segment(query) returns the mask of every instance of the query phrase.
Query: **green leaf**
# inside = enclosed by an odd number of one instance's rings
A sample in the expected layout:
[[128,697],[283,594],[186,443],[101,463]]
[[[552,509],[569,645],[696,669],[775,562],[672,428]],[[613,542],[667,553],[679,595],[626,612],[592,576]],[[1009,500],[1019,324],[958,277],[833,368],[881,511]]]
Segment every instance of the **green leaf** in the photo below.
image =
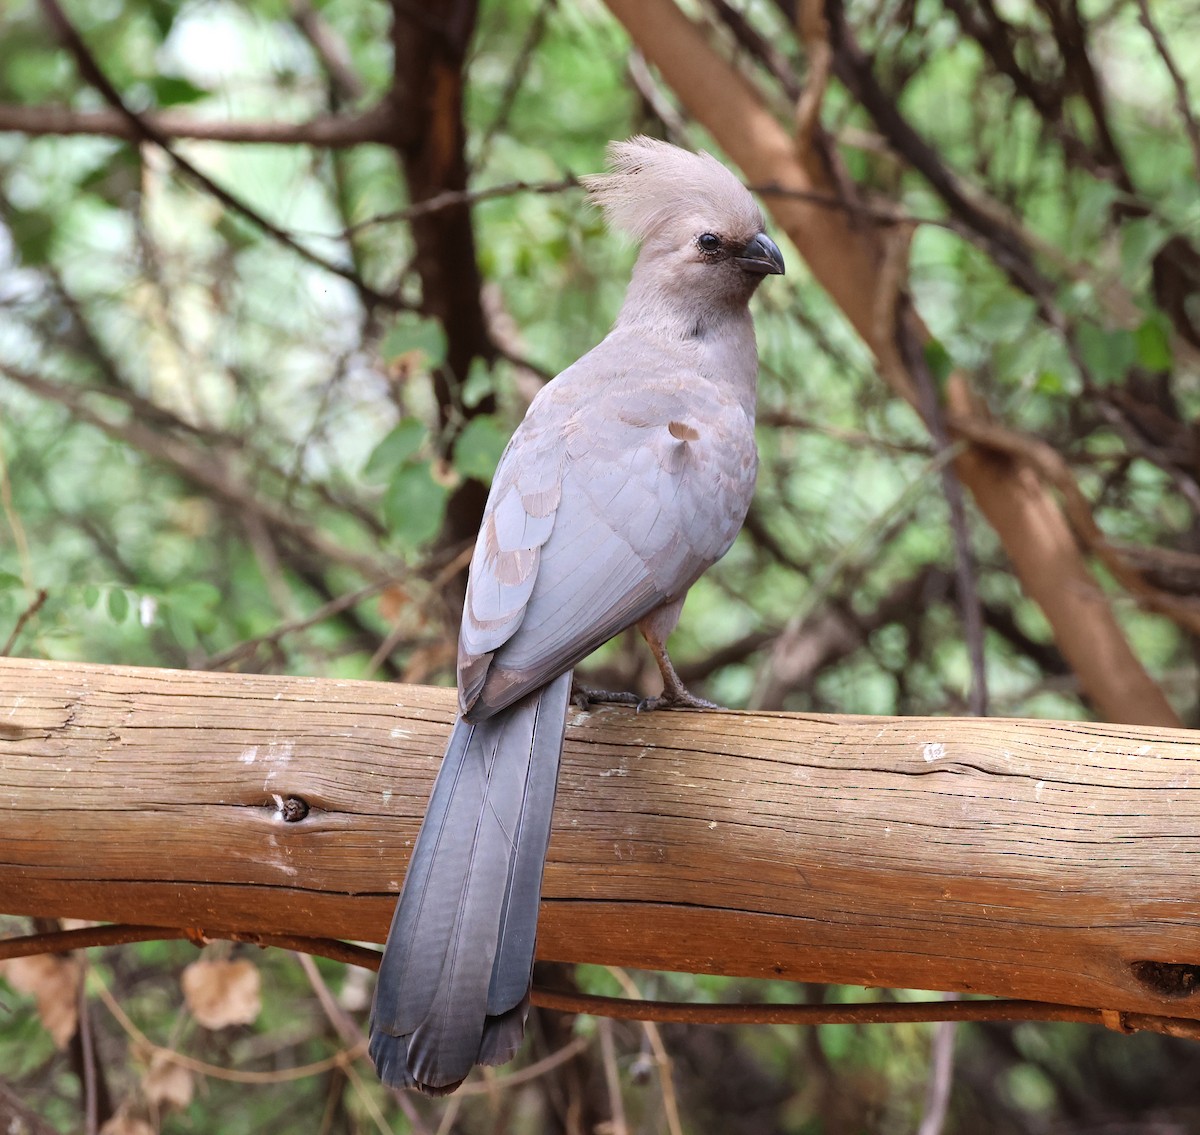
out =
[[139,151],[131,146],[120,146],[107,155],[101,162],[80,180],[78,189],[111,206],[118,208],[125,207],[140,192],[142,169]]
[[170,33],[175,19],[178,14],[178,8],[166,0],[151,0],[147,5],[148,13],[161,39],[165,40]]
[[1035,384],[1035,389],[1040,393],[1050,395],[1059,395],[1065,391],[1065,384],[1061,375],[1055,371],[1043,370],[1038,374]]
[[167,605],[164,610],[164,620],[171,633],[178,643],[186,650],[190,651],[196,649],[199,645],[199,640],[193,623],[186,612],[182,611],[171,605]]
[[1160,221],[1152,217],[1144,217],[1124,222],[1120,232],[1121,246],[1120,252],[1122,280],[1128,285],[1134,285],[1168,237],[1168,230]]
[[192,631],[191,637],[195,639],[195,632],[204,633],[211,632],[217,625],[216,612],[222,601],[222,595],[219,589],[207,581],[193,580],[172,589],[165,597],[168,618],[167,623],[178,638],[180,625],[186,624]]
[[976,318],[972,322],[973,330],[989,339],[1003,341],[1010,340],[1022,334],[1033,319],[1037,308],[1036,302],[1028,297],[1003,294],[981,306]]
[[430,463],[404,465],[395,472],[384,495],[383,512],[385,521],[397,541],[406,548],[416,548],[433,538],[440,529],[449,492],[448,488],[433,479]]
[[209,92],[182,77],[158,75],[150,82],[157,107],[167,107],[193,103],[208,97]]
[[1093,380],[1102,384],[1122,379],[1136,358],[1136,343],[1133,333],[1122,330],[1108,330],[1088,321],[1082,321],[1077,329],[1077,341],[1081,357]]
[[483,359],[475,358],[470,365],[467,379],[462,388],[461,395],[462,403],[468,410],[473,409],[486,397],[495,391],[495,384],[490,366]]
[[172,589],[167,598],[173,604],[182,609],[197,612],[214,610],[220,603],[222,598],[221,592],[215,585],[203,580],[191,580]]
[[23,580],[18,576],[10,572],[4,571],[0,571],[0,590],[23,587]]
[[1136,346],[1137,361],[1148,370],[1159,372],[1170,370],[1174,364],[1166,318],[1156,312],[1146,319],[1136,330],[1134,334]]
[[935,383],[939,388],[943,387],[953,369],[953,361],[943,344],[938,339],[931,339],[925,344],[924,353],[925,359]]
[[508,441],[508,436],[491,415],[479,415],[469,421],[455,442],[453,454],[453,466],[463,477],[476,479],[490,485],[494,471]]
[[83,587],[82,596],[82,600],[85,607],[89,610],[95,608],[100,596],[100,590],[96,585],[88,584]]
[[428,367],[436,367],[444,361],[446,353],[446,336],[441,324],[436,320],[420,316],[414,312],[401,312],[393,326],[384,337],[379,349],[382,357],[388,361],[415,351],[423,354]]
[[8,227],[22,263],[31,267],[40,267],[48,263],[55,247],[56,227],[51,215],[36,209],[26,210],[13,206],[8,209],[7,218]]
[[402,420],[380,441],[368,458],[363,474],[365,479],[377,482],[387,480],[420,449],[425,440],[427,432],[426,427],[418,419],[410,417]]
[[129,600],[125,591],[119,588],[113,588],[108,591],[106,606],[110,617],[117,623],[123,622],[129,613]]

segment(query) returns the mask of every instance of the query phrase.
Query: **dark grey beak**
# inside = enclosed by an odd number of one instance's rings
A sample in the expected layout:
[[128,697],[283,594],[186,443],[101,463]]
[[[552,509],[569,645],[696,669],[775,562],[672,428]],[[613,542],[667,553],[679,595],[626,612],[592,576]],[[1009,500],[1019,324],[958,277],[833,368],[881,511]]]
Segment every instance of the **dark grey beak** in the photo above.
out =
[[736,263],[745,271],[759,275],[776,274],[784,274],[785,268],[783,257],[777,245],[764,233],[760,232],[747,243],[735,259]]

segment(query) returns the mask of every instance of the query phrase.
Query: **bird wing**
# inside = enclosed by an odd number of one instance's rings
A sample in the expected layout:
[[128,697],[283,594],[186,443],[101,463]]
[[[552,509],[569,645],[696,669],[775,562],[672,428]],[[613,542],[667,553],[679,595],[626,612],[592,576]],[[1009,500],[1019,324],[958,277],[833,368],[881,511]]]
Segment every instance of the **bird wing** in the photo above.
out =
[[667,601],[682,595],[695,579],[728,549],[743,521],[753,488],[756,461],[752,422],[737,401],[697,373],[685,353],[616,332],[542,391],[501,458],[473,559],[460,639],[459,686],[463,711],[479,719],[564,672],[605,641]]

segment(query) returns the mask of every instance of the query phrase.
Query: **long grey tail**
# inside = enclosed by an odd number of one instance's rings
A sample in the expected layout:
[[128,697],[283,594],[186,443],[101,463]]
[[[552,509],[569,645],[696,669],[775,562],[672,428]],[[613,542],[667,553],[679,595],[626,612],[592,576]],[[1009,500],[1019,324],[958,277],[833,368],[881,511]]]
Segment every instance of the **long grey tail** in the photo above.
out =
[[370,1027],[370,1053],[383,1082],[437,1094],[453,1091],[476,1064],[502,1064],[513,1057],[522,1040],[527,1013],[541,885],[571,683],[570,672],[483,722],[456,721],[414,850],[383,955]]

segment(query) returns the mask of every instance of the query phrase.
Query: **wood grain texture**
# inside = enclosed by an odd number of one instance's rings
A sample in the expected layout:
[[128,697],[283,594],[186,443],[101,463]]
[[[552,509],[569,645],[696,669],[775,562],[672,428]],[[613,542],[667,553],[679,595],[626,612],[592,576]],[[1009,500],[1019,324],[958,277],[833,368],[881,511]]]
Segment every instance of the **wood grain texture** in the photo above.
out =
[[[1072,722],[676,712],[646,714],[609,707],[571,715],[544,889],[539,956],[670,970],[966,991],[1200,1018],[1200,739],[1182,730]],[[122,668],[0,659],[0,912],[382,941],[451,719],[453,691],[391,684]]]

